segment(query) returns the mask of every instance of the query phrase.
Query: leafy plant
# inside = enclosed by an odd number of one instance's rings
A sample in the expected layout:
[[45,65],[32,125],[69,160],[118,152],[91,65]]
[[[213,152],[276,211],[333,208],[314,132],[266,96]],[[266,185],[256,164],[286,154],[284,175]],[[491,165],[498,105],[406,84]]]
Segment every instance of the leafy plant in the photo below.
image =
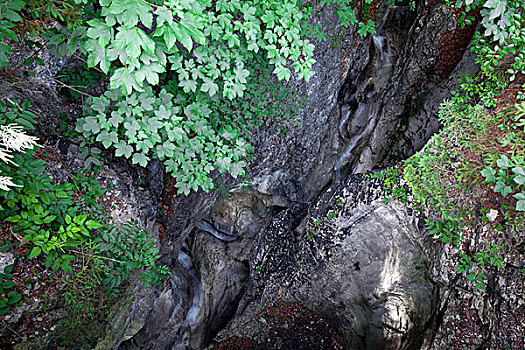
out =
[[437,238],[444,243],[450,243],[454,245],[457,249],[460,249],[462,244],[463,239],[461,233],[463,229],[459,221],[433,221],[425,218],[425,223],[426,227],[430,230],[429,234]]
[[[17,165],[13,160],[12,152],[21,152],[32,149],[37,145],[35,137],[27,135],[22,129],[22,125],[34,122],[35,115],[25,110],[30,107],[30,103],[25,103],[21,106],[10,100],[8,101],[9,107],[4,101],[0,100],[0,160],[7,164]],[[8,176],[0,176],[0,190],[8,191],[12,187],[18,186],[12,182],[12,178]],[[0,175],[2,173],[0,168]]]
[[500,193],[504,197],[522,188],[524,189],[524,190],[514,195],[517,200],[516,210],[521,211],[525,211],[525,163],[523,156],[509,158],[503,153],[497,161],[497,165],[498,169],[496,170],[491,167],[486,167],[481,173],[487,183],[495,184],[494,188],[493,188],[496,193]]
[[86,92],[86,88],[93,86],[94,83],[103,79],[103,74],[93,69],[89,69],[84,64],[80,67],[62,69],[57,76],[57,79],[63,83],[65,88],[72,97],[76,99],[80,98],[82,94]]
[[147,86],[142,93],[134,93],[126,99],[118,90],[111,91],[98,98],[93,98],[85,113],[89,116],[80,120],[76,130],[88,138],[95,138],[107,148],[114,146],[116,156],[124,156],[131,159],[132,163],[146,166],[152,157],[165,161],[167,169],[175,177],[179,193],[188,194],[191,189],[196,190],[200,188],[207,191],[214,187],[208,174],[217,167],[221,173],[228,171],[235,177],[243,175],[246,162],[241,159],[247,155],[250,146],[239,136],[239,132],[228,125],[217,132],[210,124],[208,117],[211,111],[202,104],[196,103],[184,107],[184,101],[181,95],[176,97],[162,89],[158,95]]
[[504,0],[446,0],[446,4],[454,6],[462,9],[461,15],[458,19],[462,27],[466,24],[471,24],[475,18],[471,15],[466,14],[471,10],[477,8],[481,9],[480,13],[482,18],[481,23],[485,29],[483,33],[476,33],[473,40],[474,44],[472,50],[478,54],[477,58],[477,62],[481,64],[481,68],[483,72],[488,73],[493,72],[499,64],[504,58],[509,56],[513,58],[513,62],[506,71],[510,76],[511,81],[515,79],[516,75],[520,72],[525,74],[525,35],[522,30],[524,23],[522,14],[525,3],[523,0],[510,1]]
[[106,268],[106,273],[102,283],[108,292],[114,291],[131,272],[137,270],[143,270],[139,278],[145,285],[149,283],[154,286],[160,285],[160,280],[166,275],[171,274],[167,266],[156,266],[155,261],[160,257],[155,239],[149,235],[139,226],[137,222],[133,223],[128,222],[121,228],[111,227],[110,229],[102,231],[102,233],[94,242],[97,244],[96,251],[104,256],[103,261]]
[[16,285],[12,280],[13,276],[12,272],[14,265],[12,264],[7,266],[3,269],[3,273],[0,273],[0,316],[6,315],[12,307],[16,305],[22,298],[21,294],[14,290],[10,290]]
[[469,75],[468,73],[463,77],[459,77],[458,80],[460,86],[458,90],[451,91],[452,96],[451,100],[454,104],[461,105],[475,105],[479,103],[487,107],[495,107],[497,103],[497,97],[501,95],[507,85],[503,78],[493,75],[489,77],[482,75]]
[[18,12],[23,9],[26,4],[23,0],[0,0],[0,66],[5,67],[9,67],[9,61],[7,54],[12,53],[12,50],[8,44],[4,42],[6,38],[17,40],[17,36],[13,29],[16,26],[14,22],[20,22],[22,19]]
[[384,200],[385,204],[388,204],[392,198],[399,200],[401,202],[406,202],[407,198],[407,192],[405,187],[401,183],[401,177],[402,173],[401,169],[393,168],[388,168],[375,173],[368,174],[367,177],[371,179],[379,179],[382,183],[382,187],[385,194]]

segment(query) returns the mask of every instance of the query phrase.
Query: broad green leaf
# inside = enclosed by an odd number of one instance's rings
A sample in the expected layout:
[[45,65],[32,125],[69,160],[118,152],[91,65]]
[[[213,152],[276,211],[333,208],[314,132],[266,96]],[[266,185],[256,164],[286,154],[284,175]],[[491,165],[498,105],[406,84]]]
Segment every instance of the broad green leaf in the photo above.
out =
[[7,296],[8,296],[8,304],[12,305],[18,303],[22,298],[22,297],[18,292],[14,291],[10,291]]
[[204,79],[205,83],[201,85],[200,90],[204,92],[208,92],[211,98],[212,97],[217,93],[219,87],[218,86],[214,81],[206,77]]
[[496,176],[495,178],[496,172],[493,168],[487,167],[482,171],[481,170],[481,175],[485,177],[486,182],[490,182],[488,183],[495,182],[496,180]]
[[135,153],[132,158],[132,163],[134,164],[138,164],[143,167],[146,167],[149,160],[149,158],[143,153]]
[[155,43],[149,36],[145,34],[143,30],[138,28],[128,28],[121,26],[117,34],[116,33],[114,44],[116,49],[120,49],[124,50],[128,56],[127,63],[133,61],[138,58],[143,50],[151,55],[155,55]]
[[247,165],[245,161],[240,161],[235,163],[234,163],[231,168],[230,172],[233,177],[236,178],[240,175],[245,175],[245,171],[244,169],[246,166]]
[[40,255],[42,251],[40,247],[34,247],[31,251],[29,255],[29,259],[31,259],[35,257]]
[[124,141],[120,141],[115,147],[116,147],[115,155],[119,157],[120,156],[124,155],[128,159],[131,155],[133,151],[133,148],[125,142]]
[[497,165],[502,169],[506,169],[510,167],[511,166],[511,162],[509,158],[505,155],[501,155],[500,159],[497,160]]
[[116,58],[111,59],[108,54],[109,50],[105,47],[101,47],[97,40],[88,40],[85,46],[88,51],[88,58],[87,62],[89,67],[94,67],[97,65],[99,65],[102,71],[107,74],[109,71],[110,66],[110,62]]
[[109,8],[109,12],[115,15],[118,21],[129,28],[134,27],[138,24],[139,19],[147,28],[152,29],[152,12],[151,14],[152,7],[145,2],[140,0],[113,0]]
[[152,85],[157,85],[159,82],[159,74],[165,71],[164,67],[157,63],[151,63],[153,64],[145,65],[141,66],[139,70],[135,71],[135,77],[137,81],[141,83],[145,80]]
[[118,136],[116,132],[112,131],[108,133],[105,129],[97,136],[96,141],[101,142],[107,150],[112,144],[116,144],[118,141]]
[[504,183],[503,181],[498,181],[495,186],[494,191],[503,195],[504,196],[506,196],[512,192],[512,188]]
[[97,40],[101,48],[103,48],[108,45],[111,40],[113,39],[114,33],[113,27],[109,25],[105,22],[99,19],[94,19],[87,22],[90,26],[87,31],[87,37]]
[[525,192],[522,192],[515,195],[514,196],[518,201],[516,207],[517,210],[520,211],[525,211]]
[[115,128],[119,128],[118,127],[123,120],[122,116],[117,112],[115,111],[114,110],[111,114],[111,119],[110,117],[109,121]]
[[120,88],[123,94],[127,95],[131,94],[134,89],[138,91],[142,91],[142,89],[137,82],[134,77],[132,73],[125,67],[121,67],[116,70],[111,77],[109,87],[111,89]]
[[91,230],[97,229],[103,226],[99,222],[92,220],[87,220],[85,224],[86,227]]
[[191,50],[193,46],[192,38],[189,33],[186,27],[182,26],[180,23],[174,22],[170,27],[172,28],[176,38],[188,51],[192,51]]
[[164,23],[166,23],[170,26],[173,22],[173,15],[171,10],[170,10],[165,6],[159,6],[155,11],[156,16],[157,14],[157,27],[161,27]]
[[189,93],[191,90],[191,92],[195,92],[197,87],[197,82],[194,80],[182,80],[179,82],[179,86],[182,87],[183,87],[184,92]]
[[100,130],[101,129],[97,119],[93,117],[87,117],[85,118],[84,118],[80,125],[84,131],[89,131],[90,133],[97,134]]

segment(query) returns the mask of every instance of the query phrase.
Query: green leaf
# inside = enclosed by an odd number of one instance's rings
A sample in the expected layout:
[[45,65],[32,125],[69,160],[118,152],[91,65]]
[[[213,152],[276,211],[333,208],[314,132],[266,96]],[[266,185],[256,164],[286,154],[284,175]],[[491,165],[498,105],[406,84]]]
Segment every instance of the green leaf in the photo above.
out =
[[101,48],[103,48],[108,45],[111,40],[113,40],[114,32],[113,27],[100,19],[94,19],[87,22],[91,27],[87,30],[87,37],[97,40]]
[[214,81],[206,77],[204,79],[205,83],[201,85],[200,90],[204,92],[208,92],[211,98],[212,97],[217,93],[219,87],[218,86]]
[[13,270],[14,266],[14,264],[10,264],[10,265],[5,266],[3,272],[5,274],[11,274]]
[[35,257],[40,255],[42,251],[40,247],[36,246],[31,250],[31,251],[29,255],[29,259],[31,259]]
[[138,91],[142,91],[142,89],[137,82],[132,73],[126,67],[122,67],[117,69],[111,77],[109,87],[111,89],[120,88],[123,94],[127,95],[131,94],[134,89]]
[[135,77],[138,82],[142,82],[146,79],[150,85],[158,85],[159,81],[159,73],[164,73],[166,68],[157,63],[152,63],[148,65],[142,65],[135,73]]
[[103,226],[102,225],[102,224],[93,220],[87,220],[85,224],[86,227],[91,230],[97,229]]
[[191,92],[195,92],[197,87],[197,82],[194,80],[182,80],[179,82],[179,86],[182,87],[183,87],[184,92],[189,93],[191,90]]
[[230,172],[233,177],[236,178],[240,175],[245,175],[245,171],[244,168],[246,167],[247,163],[244,161],[240,161],[235,163],[234,163],[231,168]]
[[525,167],[523,166],[520,166],[513,168],[513,172],[517,175],[514,178],[514,180],[517,184],[522,185],[524,185],[525,183]]
[[141,152],[142,153],[135,153],[132,158],[132,163],[134,164],[138,164],[143,167],[146,167],[149,160],[149,159],[145,154]]
[[119,124],[123,122],[123,118],[122,117],[118,112],[114,111],[111,114],[111,119],[110,117],[109,122],[114,126],[112,127],[118,128]]
[[127,26],[128,28],[135,27],[138,23],[139,19],[148,29],[152,29],[152,19],[153,17],[151,11],[152,7],[145,2],[140,0],[113,0],[109,8],[109,12],[116,15],[117,20],[123,25]]
[[117,143],[118,141],[118,136],[116,132],[112,131],[109,133],[105,130],[104,130],[97,136],[96,141],[101,142],[106,149],[110,147],[112,145]]
[[123,155],[127,158],[129,158],[131,155],[133,151],[133,148],[125,142],[124,141],[120,141],[115,147],[116,147],[116,150],[115,155],[119,157]]
[[166,23],[170,26],[173,22],[173,15],[171,10],[170,10],[165,6],[159,6],[155,11],[156,16],[157,14],[157,27],[161,27],[164,23]]
[[143,30],[138,28],[129,28],[121,26],[117,34],[116,33],[114,44],[116,49],[124,50],[128,56],[127,61],[129,64],[133,64],[136,59],[140,56],[142,50],[153,56],[155,55],[155,43],[149,36],[145,34]]
[[481,170],[481,175],[485,177],[485,181],[490,183],[496,181],[496,176],[495,178],[496,172],[493,168],[487,167],[482,171]]
[[187,27],[183,26],[179,23],[174,22],[171,26],[175,35],[176,39],[189,51],[191,51],[193,44],[192,38],[189,33],[187,29]]
[[525,192],[521,192],[514,195],[514,198],[518,200],[516,207],[516,210],[521,211],[525,211]]
[[5,219],[5,221],[12,222],[14,223],[18,222],[22,219],[20,215],[14,215],[16,216],[11,216]]
[[502,169],[506,169],[510,167],[511,166],[511,162],[509,158],[505,155],[501,155],[500,159],[497,160],[497,165]]
[[506,185],[503,181],[498,181],[494,189],[495,192],[500,193],[504,196],[507,196],[508,194],[512,193],[512,189],[511,187]]
[[3,281],[2,286],[2,288],[7,289],[9,289],[15,286],[15,283],[12,281]]
[[20,301],[22,297],[18,292],[14,291],[10,291],[7,296],[8,296],[8,304],[12,305],[15,304]]

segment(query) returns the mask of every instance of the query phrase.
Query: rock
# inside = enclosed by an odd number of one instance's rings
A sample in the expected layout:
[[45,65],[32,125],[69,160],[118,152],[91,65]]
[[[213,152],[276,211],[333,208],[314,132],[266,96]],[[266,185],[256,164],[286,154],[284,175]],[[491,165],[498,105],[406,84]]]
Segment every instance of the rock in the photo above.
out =
[[5,267],[10,265],[15,263],[15,258],[13,254],[9,252],[0,252],[0,272],[3,272]]
[[[310,211],[310,218],[306,217],[306,211],[300,207],[289,209],[279,214],[254,248],[251,264],[251,278],[236,315],[226,329],[219,334],[218,341],[234,336],[253,339],[273,348],[267,341],[270,336],[271,328],[253,322],[265,301],[280,298],[297,303],[326,318],[340,330],[346,343],[350,348],[391,349],[417,348],[423,341],[423,332],[437,305],[437,288],[429,278],[427,257],[420,245],[422,233],[418,228],[417,218],[409,214],[402,205],[387,205],[377,196],[380,192],[358,177],[352,177],[337,191],[329,191]],[[310,231],[317,220],[322,220],[312,235]],[[338,199],[346,203],[344,207],[337,206]],[[331,210],[337,210],[337,214],[328,214]]]

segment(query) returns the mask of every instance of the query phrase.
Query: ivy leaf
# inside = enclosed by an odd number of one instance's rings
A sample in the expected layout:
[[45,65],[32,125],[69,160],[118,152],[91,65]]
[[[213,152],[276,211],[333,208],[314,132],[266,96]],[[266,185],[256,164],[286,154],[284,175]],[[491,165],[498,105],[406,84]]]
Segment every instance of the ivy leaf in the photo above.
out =
[[506,169],[510,167],[511,165],[510,159],[505,155],[501,155],[500,159],[497,160],[497,165],[502,169]]
[[514,178],[514,180],[517,184],[522,185],[524,185],[525,183],[525,167],[523,166],[520,166],[513,168],[513,172],[517,175]]
[[204,79],[205,83],[201,85],[200,90],[204,92],[208,92],[210,96],[211,97],[212,97],[217,93],[218,89],[218,85],[212,80],[206,77]]
[[149,158],[143,153],[135,153],[132,158],[132,163],[134,164],[138,164],[143,167],[146,167],[149,160]]
[[277,66],[274,71],[273,73],[276,74],[279,80],[286,79],[287,81],[289,80],[291,76],[291,72],[290,71],[287,67],[281,66]]
[[137,81],[141,83],[146,80],[152,85],[158,85],[159,81],[159,73],[163,73],[166,69],[158,63],[152,63],[148,65],[142,65],[139,70],[135,71],[135,77]]
[[188,93],[189,92],[191,91],[194,92],[196,91],[197,83],[195,80],[183,80],[179,82],[179,86],[182,87],[183,87],[184,92]]
[[160,120],[165,120],[169,119],[170,115],[170,111],[163,105],[162,105],[157,109],[159,110],[155,110],[154,113],[158,118]]
[[123,155],[127,158],[129,158],[130,157],[132,152],[133,152],[133,148],[125,142],[124,141],[120,141],[116,146],[116,150],[115,154],[118,158],[119,157]]
[[147,129],[152,133],[156,133],[163,125],[157,118],[149,118],[147,122]]
[[100,114],[105,112],[107,107],[109,106],[109,100],[103,96],[101,97],[97,97],[93,98],[91,105],[90,104],[91,109],[92,109]]
[[223,157],[219,157],[215,162],[215,164],[218,168],[221,174],[222,174],[229,170],[231,166],[231,158],[227,156],[221,156]]
[[113,143],[114,144],[118,142],[118,135],[113,131],[109,133],[107,131],[103,130],[97,137],[95,141],[102,142],[102,143],[106,149],[110,147]]
[[180,127],[174,127],[170,129],[169,129],[167,133],[170,141],[175,141],[182,142],[184,137],[186,134],[186,132]]
[[118,127],[123,120],[123,119],[118,112],[114,111],[111,114],[111,119],[110,117],[109,121],[115,128],[119,128]]
[[245,69],[243,64],[242,64],[234,70],[235,78],[239,84],[240,83],[244,84],[248,81],[246,79],[249,75],[249,71],[246,69]]
[[100,126],[97,119],[93,117],[86,117],[83,121],[82,128],[84,131],[88,131],[94,134],[97,134],[100,130]]
[[512,192],[512,188],[511,187],[506,185],[503,181],[498,181],[494,189],[495,192],[502,194],[502,196],[506,196]]
[[151,97],[149,97],[149,95],[145,93],[143,93],[139,96],[139,100],[141,104],[140,106],[145,109],[143,110],[149,111],[153,110],[153,106],[152,106],[155,101],[155,99]]
[[522,192],[515,195],[514,194],[514,198],[518,200],[516,207],[516,210],[521,211],[525,211],[525,192]]
[[481,175],[485,177],[485,181],[490,183],[496,181],[496,176],[495,178],[496,172],[493,168],[487,167],[482,171],[481,170]]
[[247,164],[245,161],[240,161],[235,163],[234,163],[231,168],[230,172],[233,177],[236,178],[240,175],[245,175],[245,168]]
[[156,148],[157,154],[159,158],[160,159],[169,158],[173,157],[173,154],[175,149],[175,145],[174,145],[170,142],[166,141],[161,145],[157,145]]

